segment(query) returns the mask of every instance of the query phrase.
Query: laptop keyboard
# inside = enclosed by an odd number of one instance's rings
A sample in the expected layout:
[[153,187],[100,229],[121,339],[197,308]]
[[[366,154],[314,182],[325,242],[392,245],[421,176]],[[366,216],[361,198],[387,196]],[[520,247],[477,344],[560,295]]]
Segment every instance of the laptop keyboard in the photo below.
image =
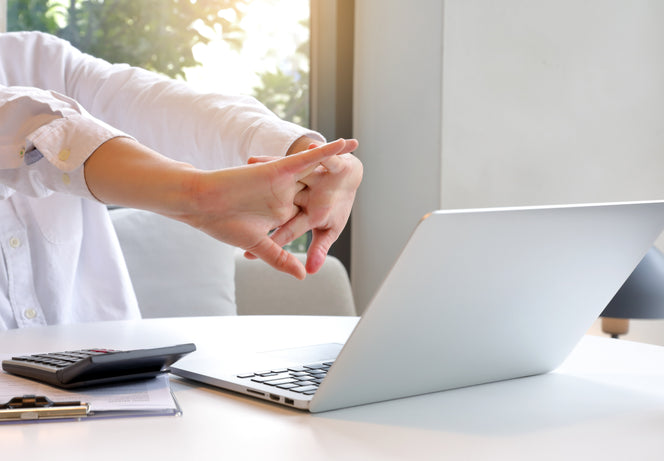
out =
[[286,390],[306,395],[311,395],[315,393],[333,362],[327,362],[317,363],[300,366],[242,374],[236,377]]

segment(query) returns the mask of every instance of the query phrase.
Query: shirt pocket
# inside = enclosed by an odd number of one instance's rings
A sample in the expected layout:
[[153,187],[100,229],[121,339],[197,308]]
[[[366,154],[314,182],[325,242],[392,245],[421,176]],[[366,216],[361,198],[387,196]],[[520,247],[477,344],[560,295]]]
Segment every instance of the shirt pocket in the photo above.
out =
[[55,193],[46,197],[40,198],[30,198],[30,205],[35,222],[37,223],[43,237],[49,242],[53,244],[66,244],[81,241],[83,232],[83,219],[81,198],[76,196]]

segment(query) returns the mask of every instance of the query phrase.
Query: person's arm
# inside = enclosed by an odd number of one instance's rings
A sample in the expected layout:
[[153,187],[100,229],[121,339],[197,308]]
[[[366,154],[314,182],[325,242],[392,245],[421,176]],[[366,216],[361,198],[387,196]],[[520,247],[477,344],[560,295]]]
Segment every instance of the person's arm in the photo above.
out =
[[[63,40],[38,32],[0,33],[0,81],[56,90],[76,99],[95,116],[122,129],[153,149],[171,158],[206,169],[214,169],[243,164],[253,155],[279,156],[307,149],[310,144],[320,144],[325,141],[319,134],[281,120],[254,99],[240,96],[197,93],[183,82],[177,82],[144,70],[122,65],[113,65],[80,52]],[[315,173],[319,180],[309,182],[308,199],[327,212],[308,216],[286,227],[277,234],[281,242],[308,225],[314,229],[314,240],[309,251],[307,270],[311,273],[318,270],[329,247],[345,226],[362,172],[360,162],[354,157],[345,156],[344,166],[328,168],[325,175]],[[18,183],[31,194],[46,194],[49,188],[59,191],[63,186],[55,180],[50,163],[41,162],[33,170],[46,169],[37,182],[21,181],[17,171],[0,172],[5,184]],[[68,172],[62,179],[67,191],[75,190],[82,194],[82,176],[77,169],[70,167],[76,179],[72,181]],[[49,182],[47,189],[40,188],[42,182]]]
[[35,87],[55,91],[73,98],[92,115],[132,136],[140,142],[163,155],[206,169],[216,169],[245,164],[251,155],[284,155],[300,137],[306,136],[318,143],[325,141],[321,134],[282,120],[252,97],[232,94],[198,92],[185,82],[173,80],[153,72],[123,64],[112,64],[81,52],[65,41],[54,36],[38,32],[13,32],[0,34],[0,83]]
[[282,242],[271,238],[268,233],[273,229],[288,229],[294,223],[307,225],[310,221],[307,216],[320,218],[326,212],[308,200],[309,189],[305,182],[310,181],[314,170],[331,168],[337,157],[353,150],[358,142],[341,140],[282,158],[223,170],[205,171],[164,157],[129,138],[114,138],[103,144],[85,163],[85,178],[91,191],[100,201],[150,210],[187,223],[218,239],[241,248],[262,259],[275,268],[302,279],[307,272],[297,258],[281,248]]
[[90,116],[73,100],[52,92],[26,87],[7,87],[0,84],[0,198],[6,198],[16,191],[29,196],[40,197],[59,192],[93,199],[86,185],[82,167],[84,162],[100,145],[112,138],[125,135]]

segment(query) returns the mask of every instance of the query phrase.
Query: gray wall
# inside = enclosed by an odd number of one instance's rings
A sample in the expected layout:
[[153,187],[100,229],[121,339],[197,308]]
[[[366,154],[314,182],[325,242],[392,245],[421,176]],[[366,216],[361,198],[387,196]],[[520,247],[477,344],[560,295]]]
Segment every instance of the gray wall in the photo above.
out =
[[546,1],[542,0],[419,0],[413,3],[394,0],[361,0],[356,3],[354,117],[354,134],[361,142],[358,154],[365,165],[365,179],[359,193],[353,217],[352,254],[352,280],[359,311],[366,306],[420,217],[431,209],[615,201],[664,198],[664,27],[664,2],[637,0]]

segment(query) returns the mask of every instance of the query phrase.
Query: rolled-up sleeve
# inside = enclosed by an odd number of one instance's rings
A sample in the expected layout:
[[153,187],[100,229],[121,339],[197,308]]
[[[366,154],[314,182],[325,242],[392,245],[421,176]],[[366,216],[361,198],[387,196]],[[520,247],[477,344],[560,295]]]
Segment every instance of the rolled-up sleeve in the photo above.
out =
[[86,160],[99,146],[108,140],[125,134],[90,116],[76,101],[58,93],[29,87],[9,87],[0,85],[0,197],[5,198],[15,191],[32,196],[40,197],[49,195],[55,191],[94,199],[85,182],[83,167]]

